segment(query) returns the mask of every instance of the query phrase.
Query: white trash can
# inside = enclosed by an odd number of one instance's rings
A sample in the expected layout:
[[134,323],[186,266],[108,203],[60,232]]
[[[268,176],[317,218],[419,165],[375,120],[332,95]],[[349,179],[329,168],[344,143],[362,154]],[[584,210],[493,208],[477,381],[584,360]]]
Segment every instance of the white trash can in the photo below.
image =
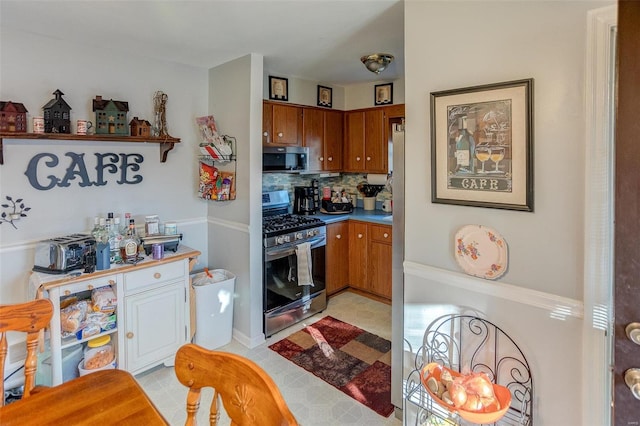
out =
[[193,343],[208,349],[216,349],[229,343],[232,339],[235,274],[223,269],[216,269],[192,274],[192,285],[195,291],[196,329]]

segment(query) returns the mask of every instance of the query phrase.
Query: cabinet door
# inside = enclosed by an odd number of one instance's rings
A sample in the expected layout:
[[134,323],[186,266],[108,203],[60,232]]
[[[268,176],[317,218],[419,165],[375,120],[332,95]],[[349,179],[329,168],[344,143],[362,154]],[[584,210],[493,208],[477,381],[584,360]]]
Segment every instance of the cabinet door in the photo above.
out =
[[345,130],[344,155],[343,159],[344,163],[344,170],[348,172],[355,172],[364,171],[365,139],[365,113],[361,111],[345,112]]
[[295,106],[287,105],[273,104],[272,118],[273,124],[273,130],[271,140],[273,145],[300,145],[302,129],[302,108]]
[[369,253],[369,283],[371,292],[382,297],[391,300],[392,292],[392,227],[383,225],[369,225],[369,234],[370,238]]
[[273,123],[273,108],[272,104],[263,101],[263,133],[262,144],[267,145],[272,143]]
[[348,286],[349,280],[349,269],[350,265],[349,258],[349,225],[347,221],[343,221],[327,225],[326,268],[326,274],[325,278],[327,295],[330,295]]
[[324,165],[323,169],[327,171],[341,171],[343,167],[342,156],[343,158],[343,141],[344,113],[340,111],[324,111]]
[[362,222],[350,221],[349,224],[349,282],[352,287],[368,291],[367,278],[368,269],[367,265],[368,261],[367,254],[368,247],[367,246],[367,224]]
[[308,147],[309,149],[309,170],[314,171],[323,170],[324,157],[323,156],[324,122],[324,111],[316,108],[303,108],[303,146]]
[[365,140],[364,170],[368,172],[379,173],[387,173],[388,169],[388,141],[384,134],[385,122],[384,108],[375,108],[365,112],[364,126]]
[[155,289],[125,297],[125,322],[126,370],[134,374],[144,369],[158,364],[175,355],[180,346],[186,342],[185,305],[185,292],[183,280]]

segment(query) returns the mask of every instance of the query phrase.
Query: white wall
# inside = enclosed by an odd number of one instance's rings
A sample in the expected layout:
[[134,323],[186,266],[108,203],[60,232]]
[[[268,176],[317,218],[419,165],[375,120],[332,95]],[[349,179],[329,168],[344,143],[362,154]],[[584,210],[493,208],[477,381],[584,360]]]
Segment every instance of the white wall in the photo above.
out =
[[234,313],[234,337],[247,346],[252,347],[264,341],[262,311],[262,244],[261,179],[263,68],[263,57],[256,54],[251,54],[209,70],[209,112],[215,117],[219,132],[236,137],[237,146],[236,199],[228,202],[210,202],[208,212],[209,228],[209,268],[224,268],[236,274]]
[[[0,299],[3,304],[27,300],[27,279],[33,264],[33,243],[42,239],[90,230],[95,215],[105,216],[111,211],[117,214],[132,213],[138,224],[143,223],[144,215],[158,214],[162,221],[177,220],[179,232],[185,233],[182,243],[203,251],[203,259],[207,259],[206,219],[206,202],[197,199],[197,133],[193,118],[207,112],[207,70],[120,53],[117,49],[96,52],[89,48],[60,42],[53,37],[43,37],[2,28],[0,46],[0,100],[22,102],[29,111],[28,118],[42,114],[42,107],[53,97],[52,92],[58,89],[65,93],[63,97],[71,107],[72,129],[75,133],[75,119],[88,119],[93,121],[92,102],[96,95],[129,102],[129,120],[135,116],[152,121],[154,92],[160,90],[168,94],[167,119],[169,134],[182,139],[168,155],[167,163],[160,163],[159,144],[17,140],[4,140],[4,165],[0,165],[0,197],[23,198],[30,211],[17,224],[17,230],[6,223],[0,224]],[[107,175],[107,186],[80,187],[75,179],[69,187],[42,191],[31,187],[24,173],[31,158],[37,153],[50,152],[61,158],[61,164],[45,172],[60,177],[68,165],[64,153],[69,152],[84,153],[90,177],[94,176],[91,161],[95,152],[140,153],[145,157],[139,173],[143,178],[142,183],[135,185],[117,185],[115,177]]]
[[[523,349],[532,367],[535,388],[534,419],[536,425],[582,424],[579,386],[589,380],[581,375],[581,341],[583,285],[584,169],[585,154],[584,87],[587,11],[614,2],[431,2],[409,1],[405,3],[406,102],[406,201],[405,288],[405,303],[459,304],[478,309],[507,332]],[[534,77],[534,185],[535,211],[531,213],[431,203],[430,127],[429,94],[436,91],[514,80]],[[509,247],[509,268],[498,283],[471,278],[462,280],[454,256],[453,235],[465,224],[479,224],[495,228],[505,237]]]
[[[332,87],[333,103],[332,109],[343,110],[349,110],[374,107],[374,93],[376,84],[382,84],[393,83],[393,104],[403,104],[405,99],[404,88],[404,79],[398,79],[393,81],[385,80],[373,80],[370,82],[345,86],[334,86],[320,82],[281,75],[277,76],[287,78],[289,85],[289,103],[312,106],[317,106],[317,86],[322,85]],[[263,95],[264,99],[269,99],[269,76],[265,73]]]

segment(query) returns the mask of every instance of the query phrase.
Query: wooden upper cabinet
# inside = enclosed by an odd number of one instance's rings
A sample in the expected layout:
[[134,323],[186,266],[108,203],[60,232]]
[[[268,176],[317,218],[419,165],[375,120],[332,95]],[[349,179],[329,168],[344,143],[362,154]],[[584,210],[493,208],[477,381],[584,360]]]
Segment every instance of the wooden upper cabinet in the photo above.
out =
[[341,171],[343,167],[343,121],[344,113],[341,111],[324,111],[324,165],[323,170],[330,171]]
[[367,110],[365,113],[365,157],[364,170],[368,172],[387,174],[388,170],[388,141],[384,134],[385,122],[385,114],[383,109],[377,109]]
[[301,145],[302,133],[302,108],[298,106],[263,101],[263,145],[286,145]]
[[344,171],[352,172],[388,173],[388,140],[385,136],[385,108],[378,107],[365,110],[349,111],[345,113]]
[[345,113],[344,138],[345,136],[343,163],[344,161],[344,171],[360,171],[364,170],[365,136],[364,138],[365,114],[361,111],[357,111],[353,112],[349,111]]
[[342,171],[343,118],[343,113],[340,111],[331,111],[310,107],[308,108],[303,108],[303,146],[309,147],[309,170],[316,171]]
[[324,132],[324,111],[316,108],[303,108],[303,141],[302,145],[309,148],[309,170],[315,171],[318,170],[323,170]]

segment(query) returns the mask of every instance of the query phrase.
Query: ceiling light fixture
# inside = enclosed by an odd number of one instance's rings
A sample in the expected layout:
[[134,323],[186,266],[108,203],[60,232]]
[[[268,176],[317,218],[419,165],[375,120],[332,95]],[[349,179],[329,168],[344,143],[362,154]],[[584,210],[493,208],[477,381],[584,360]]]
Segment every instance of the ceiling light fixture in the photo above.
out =
[[368,70],[378,75],[381,72],[393,61],[394,57],[393,55],[384,53],[378,53],[374,54],[368,55],[361,57],[362,62]]

